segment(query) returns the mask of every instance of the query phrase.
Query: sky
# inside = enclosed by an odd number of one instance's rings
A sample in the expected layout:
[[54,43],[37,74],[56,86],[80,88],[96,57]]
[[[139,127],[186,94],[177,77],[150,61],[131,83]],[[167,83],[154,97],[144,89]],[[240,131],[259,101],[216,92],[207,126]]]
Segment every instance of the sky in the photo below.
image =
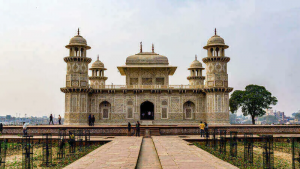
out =
[[86,54],[95,61],[98,54],[107,69],[105,73],[108,78],[105,84],[125,84],[125,78],[118,73],[117,66],[125,65],[126,57],[139,52],[139,43],[143,41],[143,51],[151,51],[151,44],[154,43],[155,52],[168,57],[170,65],[178,66],[174,75],[170,77],[170,84],[189,84],[186,78],[189,74],[187,69],[197,53],[199,61],[207,55],[203,47],[214,33],[214,29],[217,28],[217,34],[221,36],[229,47],[226,51],[226,55],[231,58],[228,66],[229,86],[237,90],[242,90],[249,84],[264,85],[278,100],[277,105],[272,108],[278,111],[284,111],[288,116],[300,109],[300,80],[299,76],[300,50],[299,44],[300,34],[300,1],[296,0],[283,1],[275,0],[253,1],[217,0],[211,1],[200,0],[180,1],[176,0],[126,1],[103,0],[69,1],[34,1],[30,0],[24,1],[15,1],[0,0],[0,104],[0,115],[41,116],[52,113],[57,116],[64,113],[64,94],[59,89],[65,86],[66,64],[62,59],[68,55],[68,51],[65,47],[80,27],[81,34],[92,48]]

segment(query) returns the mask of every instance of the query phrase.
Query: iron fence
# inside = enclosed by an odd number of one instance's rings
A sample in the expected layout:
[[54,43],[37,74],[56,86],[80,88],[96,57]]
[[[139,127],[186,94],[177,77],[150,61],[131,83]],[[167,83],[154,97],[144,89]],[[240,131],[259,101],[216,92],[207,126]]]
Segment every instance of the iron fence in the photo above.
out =
[[42,149],[43,151],[42,156],[43,154],[42,163],[43,165],[48,166],[52,164],[52,135],[48,133],[44,134],[43,133],[43,138],[42,140],[43,144],[43,148]]
[[32,169],[33,167],[33,137],[34,136],[24,135],[22,139],[22,168],[25,169]]

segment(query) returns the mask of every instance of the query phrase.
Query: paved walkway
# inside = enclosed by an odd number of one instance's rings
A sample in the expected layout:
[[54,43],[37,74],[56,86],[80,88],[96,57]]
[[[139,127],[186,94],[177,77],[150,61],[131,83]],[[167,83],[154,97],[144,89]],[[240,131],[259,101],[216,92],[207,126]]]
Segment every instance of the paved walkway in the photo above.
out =
[[[195,169],[235,169],[236,167],[228,163],[223,161],[207,152],[185,141],[178,136],[152,136],[152,138],[147,138],[137,137],[117,136],[113,138],[108,138],[112,140],[112,141],[102,146],[78,160],[66,167],[66,169],[88,169],[92,168],[111,169],[133,169],[137,168],[156,169],[186,169],[190,168]],[[192,136],[192,138],[199,138],[199,136]]]
[[234,169],[238,167],[236,167],[228,163],[223,161],[207,152],[183,140],[177,136],[152,136],[153,140],[163,169],[185,169],[189,168],[198,169]]
[[142,141],[142,137],[132,137],[121,136],[115,137],[112,141],[102,146],[90,153],[78,160],[66,167],[66,169],[91,169],[95,168],[108,169],[134,169],[137,162]]
[[159,161],[154,144],[152,140],[152,138],[144,138],[142,144],[141,151],[140,149],[140,154],[137,165],[137,169],[161,169],[160,161]]

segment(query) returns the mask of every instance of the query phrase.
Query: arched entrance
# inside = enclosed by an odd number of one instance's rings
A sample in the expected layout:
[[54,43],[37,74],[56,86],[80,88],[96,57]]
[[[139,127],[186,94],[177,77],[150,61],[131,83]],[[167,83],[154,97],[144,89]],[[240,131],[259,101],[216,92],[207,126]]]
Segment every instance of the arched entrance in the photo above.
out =
[[184,114],[184,119],[191,119],[193,118],[193,114],[195,110],[195,104],[193,102],[189,101],[185,102],[183,106]]
[[143,102],[140,107],[140,119],[143,120],[154,120],[154,104],[148,101],[144,102]]
[[[102,119],[109,119],[109,115],[111,110],[111,104],[109,102],[105,101],[104,101],[100,103],[99,108],[99,120]],[[101,115],[102,113],[102,117]]]

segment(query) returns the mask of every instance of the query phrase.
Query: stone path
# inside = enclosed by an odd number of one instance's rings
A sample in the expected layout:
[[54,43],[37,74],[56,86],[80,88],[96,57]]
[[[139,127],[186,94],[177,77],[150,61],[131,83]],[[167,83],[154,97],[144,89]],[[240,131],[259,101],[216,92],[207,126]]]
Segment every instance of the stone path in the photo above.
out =
[[[117,136],[111,139],[112,141],[102,146],[78,160],[66,167],[66,169],[89,169],[93,168],[110,169],[136,169],[134,168],[143,169],[143,168],[150,169],[186,169],[190,168],[195,169],[234,169],[238,168],[230,164],[187,142],[178,136],[152,136],[152,138],[147,138],[137,137]],[[201,138],[198,136],[192,136],[192,138]]]
[[207,152],[183,140],[177,136],[153,136],[153,141],[157,151],[161,165],[163,169],[185,169],[189,168],[198,169],[233,169],[238,168],[228,163],[223,161]]
[[160,161],[159,161],[154,144],[152,140],[152,138],[144,138],[142,144],[141,151],[140,149],[140,154],[137,165],[137,169],[161,169]]
[[116,137],[110,142],[102,146],[73,163],[64,168],[69,169],[92,169],[96,168],[107,169],[134,169],[136,166],[142,141],[142,137],[125,137],[127,136],[122,137]]

